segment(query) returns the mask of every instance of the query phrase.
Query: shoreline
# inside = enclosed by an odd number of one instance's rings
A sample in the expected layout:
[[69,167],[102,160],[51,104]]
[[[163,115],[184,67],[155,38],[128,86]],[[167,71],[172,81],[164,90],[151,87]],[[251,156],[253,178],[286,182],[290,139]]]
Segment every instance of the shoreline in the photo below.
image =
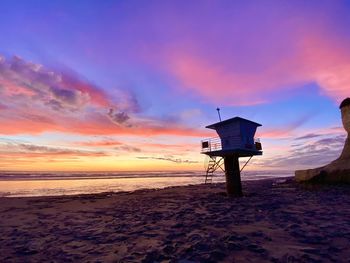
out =
[[[89,194],[109,192],[133,191],[139,189],[161,189],[172,186],[195,185],[204,183],[204,175],[199,176],[163,176],[159,177],[155,176],[135,177],[130,177],[126,178],[122,177],[102,178],[57,178],[40,178],[5,180],[0,180],[0,197],[30,197],[71,195],[80,194]],[[266,175],[252,176],[246,176],[242,181],[253,181],[269,179],[286,178],[290,177],[289,173],[288,175],[270,176]],[[216,176],[213,182],[224,182],[224,176]]]
[[[16,198],[21,199],[26,199],[33,198],[31,199],[52,198],[58,198],[62,197],[63,198],[70,197],[74,198],[75,197],[92,197],[108,196],[108,197],[121,194],[137,194],[140,192],[144,193],[145,191],[149,192],[163,190],[181,188],[185,187],[198,186],[206,186],[205,183],[201,183],[197,184],[193,184],[181,185],[169,186],[157,188],[142,188],[134,190],[128,191],[110,191],[95,193],[70,194],[64,195],[55,195],[33,196],[16,196],[12,197],[4,196],[0,196],[0,203],[2,199],[12,199]],[[266,178],[258,179],[250,179],[242,181],[242,184],[251,182],[266,181],[270,181],[274,182],[283,181],[293,180],[293,177],[289,176],[287,177]],[[222,186],[223,191],[225,191],[225,182],[214,182],[206,185],[209,185]],[[100,178],[103,179],[112,179],[110,178]],[[125,180],[127,178],[120,178]],[[115,179],[119,179],[119,178],[112,178]],[[64,178],[60,180],[65,180]],[[27,181],[26,179],[22,181]],[[77,179],[72,179],[75,180]],[[87,179],[82,179],[85,180]],[[23,180],[18,180],[21,181]]]
[[74,262],[98,261],[107,262],[197,262],[293,262],[345,262],[350,256],[350,226],[348,222],[350,215],[350,188],[346,186],[327,186],[308,188],[297,184],[290,177],[252,181],[243,181],[244,196],[240,198],[228,198],[225,193],[225,184],[174,186],[161,189],[142,189],[134,191],[43,197],[0,197],[0,229],[2,233],[0,240],[2,262],[44,261],[48,260]]

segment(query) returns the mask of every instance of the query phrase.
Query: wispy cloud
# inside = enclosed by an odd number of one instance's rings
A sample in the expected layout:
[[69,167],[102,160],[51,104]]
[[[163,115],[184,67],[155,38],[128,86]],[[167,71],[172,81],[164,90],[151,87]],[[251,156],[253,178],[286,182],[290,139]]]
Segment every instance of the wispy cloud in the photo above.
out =
[[83,141],[75,142],[74,145],[80,146],[97,147],[112,147],[117,146],[123,144],[119,141],[110,139],[102,139],[104,140],[87,141]]
[[263,138],[287,138],[291,136],[295,130],[303,125],[312,118],[313,114],[309,113],[310,114],[306,114],[284,124],[279,126],[280,127],[268,128],[262,127],[262,129],[258,131],[257,136]]
[[[272,167],[289,167],[294,170],[302,168],[311,168],[320,166],[325,165],[339,157],[341,152],[343,148],[346,137],[345,135],[337,135],[333,136],[328,136],[324,138],[312,141],[313,140],[308,141],[303,144],[296,144],[291,146],[290,150],[281,155],[266,159],[261,159],[257,162],[255,164],[259,166]],[[313,138],[319,138],[319,136],[315,136]]]
[[114,148],[115,150],[123,152],[141,152],[141,149],[140,148],[128,145],[120,145],[122,146],[118,146]]
[[8,143],[0,143],[0,154],[8,157],[12,156],[13,157],[37,157],[41,158],[46,157],[79,157],[84,156],[84,157],[88,156],[99,157],[108,155],[108,153],[100,151],[90,151],[77,149],[57,147],[38,145],[25,143],[6,142]]
[[304,140],[316,138],[322,136],[321,134],[309,133],[311,134],[307,134],[296,138],[293,140]]
[[167,161],[175,163],[189,163],[187,164],[194,163],[200,163],[197,161],[191,160],[179,158],[177,158],[173,156],[165,156],[161,157],[157,156],[139,156],[136,158],[146,160],[148,159],[153,160],[158,160]]

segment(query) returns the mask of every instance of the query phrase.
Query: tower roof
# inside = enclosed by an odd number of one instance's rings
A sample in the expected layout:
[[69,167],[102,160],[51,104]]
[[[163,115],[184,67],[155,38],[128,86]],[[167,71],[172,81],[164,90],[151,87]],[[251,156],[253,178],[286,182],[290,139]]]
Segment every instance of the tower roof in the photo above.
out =
[[248,122],[257,126],[258,127],[263,125],[260,124],[255,122],[239,117],[236,117],[232,118],[219,122],[206,126],[206,128],[213,129],[215,129],[221,126],[223,126],[231,123],[238,122]]

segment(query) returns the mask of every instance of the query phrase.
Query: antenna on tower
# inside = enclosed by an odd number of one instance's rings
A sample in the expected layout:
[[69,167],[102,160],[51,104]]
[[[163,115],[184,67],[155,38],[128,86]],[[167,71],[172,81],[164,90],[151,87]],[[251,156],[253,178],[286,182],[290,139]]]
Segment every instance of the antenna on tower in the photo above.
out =
[[221,122],[220,108],[219,107],[216,109],[218,112],[218,114],[220,122]]

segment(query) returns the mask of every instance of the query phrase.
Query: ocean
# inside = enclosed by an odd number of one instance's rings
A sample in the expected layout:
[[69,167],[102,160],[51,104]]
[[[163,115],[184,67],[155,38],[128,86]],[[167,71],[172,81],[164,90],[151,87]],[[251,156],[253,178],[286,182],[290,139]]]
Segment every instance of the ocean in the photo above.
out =
[[[201,171],[180,172],[178,171],[168,172],[146,172],[141,172],[34,172],[0,172],[0,197],[19,197],[42,196],[74,195],[79,194],[90,194],[106,192],[134,191],[140,189],[156,189],[175,186],[204,183],[205,177],[205,172]],[[255,180],[271,178],[292,176],[294,173],[287,171],[242,171],[242,180]],[[225,180],[223,173],[213,176],[213,182],[224,182]]]

